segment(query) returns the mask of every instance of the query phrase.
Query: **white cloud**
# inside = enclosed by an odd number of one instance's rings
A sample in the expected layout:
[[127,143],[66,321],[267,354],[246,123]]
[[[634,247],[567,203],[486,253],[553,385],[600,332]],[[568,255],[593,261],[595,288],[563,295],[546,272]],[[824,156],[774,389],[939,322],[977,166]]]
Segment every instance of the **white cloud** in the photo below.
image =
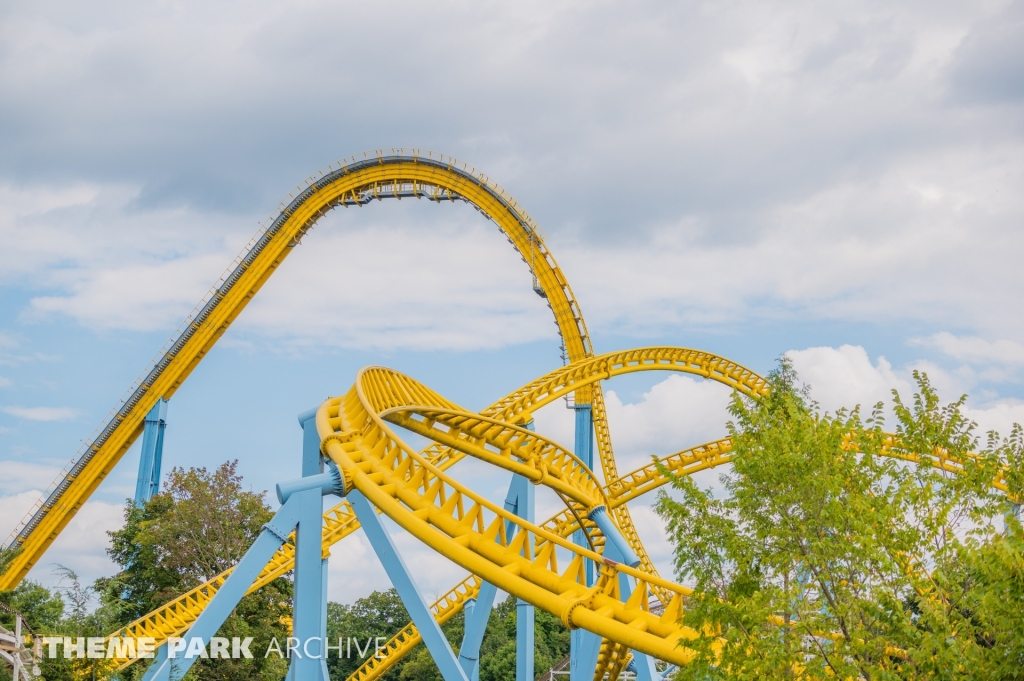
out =
[[[605,399],[612,441],[620,475],[650,463],[650,456],[661,456],[726,436],[727,408],[731,393],[730,389],[713,381],[671,373],[642,395],[637,403],[624,403],[615,390],[605,383]],[[559,400],[534,413],[537,431],[572,449],[575,436],[574,413]],[[595,451],[595,468],[600,469]]]
[[408,205],[369,206],[364,218],[353,209],[336,211],[307,235],[238,321],[239,330],[247,336],[279,339],[294,346],[319,345],[364,348],[467,349],[497,347],[557,336],[553,321],[544,301],[532,291],[529,270],[498,230],[465,206],[434,206],[425,201]]
[[1024,180],[1024,145],[1010,150],[947,149],[893,160],[886,170],[869,178],[841,181],[797,197],[782,199],[744,213],[743,226],[729,230],[716,228],[713,215],[681,214],[649,235],[607,248],[558,237],[552,249],[562,259],[592,329],[631,333],[638,336],[665,332],[688,323],[708,327],[742,328],[745,320],[786,319],[840,319],[846,322],[900,324],[911,319],[930,324],[964,324],[991,333],[1024,338],[1024,326],[1005,310],[1012,309],[1024,279],[1013,258],[1024,246],[1024,234],[1010,226],[1024,217],[1024,206],[1012,198],[1014,185]]
[[630,515],[647,552],[662,576],[673,580],[673,572],[671,567],[672,553],[672,547],[668,539],[665,523],[651,507],[656,498],[653,493],[629,504]]
[[[40,489],[29,489],[9,496],[0,497],[0,536],[0,544],[6,545],[9,534],[14,531],[20,522],[39,499],[42,493]],[[9,488],[5,486],[3,492],[8,492]],[[5,463],[5,472],[8,464]]]
[[819,347],[790,351],[786,353],[793,363],[801,381],[811,387],[812,397],[826,410],[833,413],[840,408],[851,408],[858,405],[862,406],[862,413],[866,415],[877,402],[891,403],[891,390],[898,389],[905,400],[912,392],[912,384],[903,376],[899,376],[885,358],[880,356],[874,364],[862,346],[844,345],[838,348]]
[[[335,211],[307,235],[236,323],[235,343],[248,343],[237,334],[294,348],[321,346],[434,349],[496,347],[556,336],[546,303],[533,292],[528,268],[494,226],[467,207],[408,201],[404,204]],[[120,261],[85,248],[73,267],[50,273],[58,293],[34,297],[25,318],[33,320],[64,313],[89,328],[141,330],[174,329],[214,282],[243,240],[231,233],[167,258],[132,251],[147,244],[119,244]],[[157,239],[164,249],[173,248],[170,238],[179,233],[188,241],[189,233],[169,223],[192,218],[180,211],[173,218],[161,213],[146,220],[166,232]]]
[[83,585],[91,584],[97,577],[115,574],[119,568],[107,557],[106,550],[111,545],[107,532],[116,530],[124,526],[123,506],[99,501],[89,501],[84,504],[36,565],[27,577],[51,587],[60,580],[54,573],[56,565],[68,567],[77,573]]
[[972,363],[999,364],[1014,367],[1024,365],[1024,344],[1015,341],[1003,339],[992,341],[976,336],[957,336],[948,332],[941,332],[925,338],[913,339],[912,344],[927,347],[932,347],[957,360]]
[[10,365],[16,362],[16,358],[11,355],[11,353],[18,345],[17,341],[9,335],[2,332],[0,332],[0,365]]
[[[51,587],[60,580],[54,573],[55,565],[63,565],[77,572],[83,584],[89,584],[98,577],[116,573],[116,567],[105,554],[110,540],[105,532],[123,527],[123,508],[115,504],[96,501],[90,501],[85,503],[27,577]],[[6,544],[6,539],[40,496],[40,490],[28,490],[14,495],[0,497],[0,537]]]
[[636,403],[623,403],[614,390],[607,390],[606,397],[609,425],[620,473],[624,473],[649,463],[651,456],[663,456],[682,449],[727,436],[726,424],[729,419],[727,408],[731,393],[729,388],[713,381],[672,374],[655,385]]
[[990,431],[996,431],[1003,437],[1008,436],[1014,424],[1024,424],[1024,401],[1012,399],[1003,399],[988,403],[981,407],[967,405],[964,410],[965,415],[976,422],[979,427],[977,432],[981,436],[981,442],[984,446],[986,439],[983,435]]
[[[85,186],[59,183],[20,185],[0,181],[0,234],[8,244],[0,258],[0,282],[7,284],[14,282],[25,283],[24,277],[45,275],[44,279],[31,282],[36,285],[73,280],[75,271],[81,268],[110,266],[129,254],[136,259],[149,259],[153,253],[167,248],[192,246],[183,238],[189,231],[190,216],[185,211],[149,211],[132,213],[130,205],[140,190],[127,185],[111,184]],[[160,220],[170,216],[176,224],[174,237],[167,234],[168,224]]]
[[537,432],[554,441],[571,451],[573,450],[575,437],[575,413],[566,407],[566,403],[562,400],[557,400],[533,413],[534,427]]
[[[867,2],[838,9],[816,3],[745,2],[707,12],[669,3],[643,5],[626,15],[599,5],[535,2],[486,8],[455,2],[442,18],[412,2],[386,17],[370,10],[313,2],[284,12],[273,3],[248,3],[242,22],[230,7],[195,26],[190,11],[151,7],[83,16],[23,5],[11,9],[3,26],[10,53],[0,63],[0,79],[11,110],[9,153],[26,167],[0,188],[7,274],[36,281],[35,314],[67,314],[92,327],[140,329],[172,328],[235,253],[232,242],[296,180],[335,156],[394,141],[395,129],[413,141],[464,156],[510,187],[545,228],[593,329],[641,334],[695,325],[736,326],[751,318],[839,319],[873,323],[912,319],[947,325],[951,319],[1011,339],[1024,339],[1024,328],[1010,310],[1024,281],[1013,259],[1020,250],[1024,145],[1005,103],[985,108],[973,98],[968,116],[950,67],[970,57],[972,80],[998,87],[1002,61],[987,58],[985,35],[997,28],[1001,45],[1013,45],[1013,7]],[[495,238],[438,241],[380,218],[373,236],[312,237],[324,250],[300,273],[281,272],[240,321],[251,332],[291,346],[326,342],[347,347],[492,347],[537,338],[548,321],[530,311],[528,287],[504,298],[513,270],[473,254],[506,247]],[[443,75],[406,69],[409,56],[442,58],[451,43],[479,57],[451,62]],[[366,85],[359,63],[392,72],[396,80]],[[331,29],[338,21],[364,27],[340,48]],[[300,109],[265,94],[284,90],[308,93]],[[374,106],[351,106],[348,93],[362,87]],[[384,29],[402,49],[383,49],[373,37]],[[289,141],[255,146],[252,139]]]
[[[916,389],[911,373],[916,368],[926,373],[943,402],[952,402],[971,390],[973,375],[960,372],[950,372],[934,364],[923,361],[915,362],[896,370],[882,356],[872,363],[864,347],[845,345],[839,348],[819,347],[786,353],[792,360],[801,380],[811,386],[811,395],[824,409],[834,413],[840,407],[851,408],[859,404],[862,408],[862,415],[867,415],[875,403],[881,401],[886,404],[886,420],[888,427],[894,427],[895,423],[891,410],[892,398],[891,391],[896,388],[905,404],[909,403]],[[997,429],[1004,436],[1008,434],[1013,423],[1024,423],[1024,402],[1010,399],[969,399],[963,413],[978,424],[978,434]]]
[[72,420],[76,418],[79,412],[77,409],[68,407],[35,407],[3,406],[0,410],[6,413],[19,418],[34,421],[49,421]]
[[[28,490],[37,490],[47,488],[61,469],[57,466],[32,463],[14,460],[3,461],[3,475],[0,481],[0,493],[9,494],[21,494]],[[4,533],[0,529],[0,534]]]
[[79,279],[70,283],[71,295],[35,297],[31,302],[32,317],[55,313],[67,314],[86,327],[143,331],[174,328],[210,287],[227,258],[222,255],[204,255],[148,265],[140,265],[81,271]]

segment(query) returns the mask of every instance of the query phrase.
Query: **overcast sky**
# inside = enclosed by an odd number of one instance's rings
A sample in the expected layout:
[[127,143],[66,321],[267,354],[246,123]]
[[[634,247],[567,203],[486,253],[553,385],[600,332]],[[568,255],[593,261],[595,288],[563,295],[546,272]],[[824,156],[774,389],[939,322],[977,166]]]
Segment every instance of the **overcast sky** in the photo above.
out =
[[[969,411],[985,430],[1024,420],[1024,324],[1018,300],[1024,288],[1024,3],[1020,2],[466,2],[143,2],[0,3],[0,535],[5,536],[286,193],[318,168],[358,151],[403,146],[437,150],[473,164],[505,187],[536,219],[577,295],[598,352],[655,344],[700,347],[765,372],[787,351],[824,408],[875,402],[896,388],[909,395],[915,367],[926,370],[947,400],[969,392]],[[322,219],[171,402],[164,466],[214,465],[236,457],[249,484],[259,491],[298,473],[298,413],[348,389],[359,366],[378,362],[405,371],[474,410],[560,364],[551,313],[531,289],[529,272],[493,226],[469,208],[402,201],[336,211]],[[608,384],[612,431],[623,472],[649,459],[725,434],[727,390],[680,376],[651,375]],[[103,533],[120,525],[124,499],[133,494],[137,453],[130,453],[31,576],[52,584],[54,563],[67,564],[88,579],[110,572]],[[347,601],[386,585],[362,536],[356,536],[332,560],[331,597]],[[445,591],[461,572],[400,536],[427,592]],[[633,513],[666,575],[668,550],[653,512],[640,503]],[[571,445],[571,414],[559,406],[538,416],[539,428]],[[504,479],[473,463],[459,473],[499,499]]]

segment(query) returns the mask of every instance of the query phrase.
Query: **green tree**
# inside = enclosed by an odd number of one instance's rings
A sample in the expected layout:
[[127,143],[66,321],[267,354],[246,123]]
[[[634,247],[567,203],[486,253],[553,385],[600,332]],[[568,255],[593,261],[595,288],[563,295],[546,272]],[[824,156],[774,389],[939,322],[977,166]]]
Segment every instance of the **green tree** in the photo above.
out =
[[[55,593],[35,582],[28,580],[22,582],[13,590],[0,593],[0,603],[21,614],[28,625],[33,631],[52,632],[57,630],[64,612],[64,602],[59,593]],[[14,615],[0,608],[0,625],[10,630],[14,625]]]
[[[37,635],[49,635],[61,630],[61,622],[64,611],[64,602],[59,593],[53,593],[48,589],[32,581],[23,581],[15,589],[0,593],[0,602],[12,611],[20,613],[29,630],[22,633]],[[11,631],[15,630],[14,613],[0,608],[0,625]],[[6,667],[6,663],[0,663],[0,681],[10,681],[12,671]],[[45,678],[54,678],[52,664],[43,663],[44,671],[52,672]]]
[[[138,509],[130,501],[125,508],[126,527],[111,534],[110,557],[123,568],[114,576],[96,581],[101,597],[101,608],[111,613],[120,627],[197,586],[238,563],[273,514],[262,495],[245,490],[235,462],[226,462],[213,471],[203,468],[173,469],[166,478],[164,491]],[[263,657],[272,637],[282,641],[290,634],[284,616],[290,614],[291,582],[279,579],[242,599],[216,635],[226,637],[252,637],[253,659],[198,660],[186,678],[190,680],[247,681],[254,678],[279,679],[285,674],[288,662],[274,655]],[[146,668],[141,661],[122,674],[127,679],[139,678]]]
[[[1019,440],[1002,442],[993,433],[989,447],[976,455],[975,425],[962,416],[963,399],[943,407],[924,375],[915,374],[919,390],[909,406],[894,392],[897,442],[887,442],[882,429],[882,404],[863,422],[858,409],[823,415],[809,397],[786,360],[769,376],[770,395],[757,401],[734,395],[729,430],[734,442],[732,470],[720,476],[726,494],[719,497],[684,478],[672,477],[678,499],[661,492],[656,508],[667,522],[678,577],[697,588],[686,604],[683,620],[695,638],[685,643],[698,654],[678,678],[1009,678],[995,668],[1021,670],[1019,641],[1024,628],[1020,607],[999,609],[985,599],[1020,594],[1020,571],[993,567],[1000,560],[1010,567],[1020,556],[1014,533],[1004,537],[996,520],[1008,509],[1005,497],[992,491],[991,483],[1000,467],[1019,462]],[[888,453],[938,452],[966,463],[958,474],[884,455]],[[1018,641],[1015,649],[1001,641],[995,650],[995,632]]]
[[[374,655],[378,636],[382,644],[399,632],[409,621],[409,616],[394,588],[386,591],[375,591],[351,605],[346,605],[333,602],[328,603],[328,614],[327,635],[331,646],[342,645],[342,651],[333,648],[329,651],[328,668],[332,679],[343,681],[364,663],[368,657]],[[404,665],[408,663],[407,659],[399,662],[382,677],[387,681],[398,681]],[[360,650],[365,651],[365,655],[360,655]],[[358,640],[358,647],[352,644]]]
[[[502,681],[516,678],[516,641],[517,619],[516,599],[510,595],[491,612],[487,634],[481,647],[480,681]],[[546,672],[569,652],[570,640],[570,631],[564,627],[558,618],[540,609],[535,607],[534,638],[534,670],[538,676]]]
[[[103,606],[96,607],[97,592],[94,587],[82,584],[77,574],[71,569],[58,565],[55,570],[60,579],[55,589],[56,593],[41,602],[49,601],[48,610],[52,611],[57,600],[63,603],[63,613],[52,629],[35,632],[41,634],[57,635],[74,639],[105,636],[110,630],[116,627],[114,612]],[[40,665],[42,677],[48,681],[77,681],[83,679],[109,679],[114,671],[110,662],[104,659],[75,658],[69,659],[62,656],[49,658],[45,649]]]
[[[506,681],[516,677],[516,641],[517,619],[516,599],[510,596],[494,606],[490,614],[485,634],[480,651],[480,681]],[[538,676],[549,669],[569,652],[570,633],[556,616],[535,608],[534,640],[534,669]],[[419,647],[402,671],[401,681],[441,681],[441,675],[425,647]],[[461,615],[452,619],[444,631],[456,652],[461,644],[464,628],[464,620]]]
[[[384,592],[375,592],[350,606],[333,603],[328,603],[328,636],[333,647],[340,639],[360,639],[364,649],[367,640],[382,637],[382,643],[398,633],[410,620],[394,588]],[[480,681],[505,681],[515,678],[516,650],[516,612],[515,599],[509,596],[491,611],[480,651]],[[538,674],[545,672],[568,653],[570,634],[562,625],[559,619],[543,611],[535,610],[535,669]],[[382,677],[387,681],[441,681],[442,677],[428,650],[421,644]],[[364,661],[353,646],[350,657],[346,657],[347,647],[340,660],[333,649],[328,664],[332,679],[345,681]],[[443,625],[442,629],[454,651],[459,651],[464,633],[464,615],[460,613]]]

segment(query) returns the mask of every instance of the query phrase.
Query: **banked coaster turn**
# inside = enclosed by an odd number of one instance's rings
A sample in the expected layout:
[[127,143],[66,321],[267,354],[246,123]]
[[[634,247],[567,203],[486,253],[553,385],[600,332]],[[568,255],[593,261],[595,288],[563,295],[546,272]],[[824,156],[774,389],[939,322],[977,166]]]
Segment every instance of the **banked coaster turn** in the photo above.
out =
[[[360,391],[374,396],[371,410],[382,415],[384,420],[439,440],[415,456],[442,472],[469,454],[549,486],[566,499],[568,508],[541,524],[540,548],[551,534],[562,540],[547,550],[563,546],[583,524],[591,544],[601,552],[606,540],[598,527],[586,517],[591,508],[604,504],[613,512],[631,500],[668,482],[664,471],[685,475],[727,462],[732,443],[726,438],[661,458],[662,469],[652,463],[598,489],[591,472],[576,457],[557,445],[519,426],[531,422],[533,412],[586,385],[615,376],[650,370],[674,371],[711,378],[751,396],[765,391],[764,381],[749,370],[711,354],[683,348],[651,347],[602,355],[558,369],[526,385],[477,414],[471,414],[409,378],[382,368],[364,369],[350,395]],[[230,570],[115,633],[110,638],[154,638],[159,646],[171,637],[182,637],[227,579]],[[381,659],[371,658],[351,679],[376,679],[422,641],[415,625],[408,625],[385,646]],[[347,500],[323,515],[323,556],[329,555],[329,547],[361,527]],[[480,577],[469,576],[432,605],[440,624],[460,612],[467,600],[478,596]],[[294,543],[284,544],[249,587],[251,592],[294,569]],[[646,587],[678,617],[680,587],[660,580],[652,570]],[[340,425],[340,397],[331,408],[339,413],[333,417],[341,431],[324,434],[321,425],[322,406],[317,415],[317,430],[324,439],[324,453],[329,455],[332,444],[353,435]],[[122,658],[121,667],[135,663],[135,659]],[[606,587],[615,580],[605,579]],[[629,660],[619,657],[623,665]]]
[[[604,355],[545,375],[479,414],[469,413],[407,376],[379,367],[364,368],[348,395],[326,401],[317,411],[315,422],[322,451],[342,469],[346,490],[360,490],[374,505],[433,548],[474,572],[434,603],[431,612],[438,623],[445,623],[479,594],[484,579],[559,616],[566,623],[604,636],[593,678],[617,677],[635,649],[677,664],[688,660],[688,651],[673,644],[693,634],[677,625],[686,589],[607,558],[605,533],[587,516],[602,505],[611,510],[668,482],[668,474],[685,475],[729,462],[732,442],[727,438],[669,455],[600,488],[591,472],[575,456],[553,442],[516,424],[531,422],[530,414],[584,383],[630,372],[660,369],[706,375],[755,396],[765,389],[762,380],[735,365],[727,372],[706,370],[708,366],[724,367],[718,357],[683,348],[658,347]],[[566,503],[566,509],[538,526],[528,524],[450,480],[443,472],[468,454],[554,490]],[[160,643],[185,633],[231,572],[226,573],[111,637],[153,637]],[[377,679],[422,641],[417,627],[411,623],[387,643],[380,658],[371,657],[350,679]],[[328,547],[360,527],[347,500],[324,514],[323,556],[328,556]],[[248,589],[254,590],[294,568],[294,543],[285,543]],[[638,593],[655,595],[666,606],[657,618],[650,614],[647,599],[622,599],[622,576],[630,577]],[[388,426],[399,425],[436,442],[418,454],[407,447]],[[586,558],[601,564],[599,578],[588,586],[581,567]],[[596,554],[567,541],[582,525]],[[934,454],[931,464],[955,472],[958,463]],[[922,460],[892,444],[883,453],[902,458]],[[587,616],[607,618],[599,626]]]
[[[12,588],[22,579],[143,430],[148,414],[174,393],[278,266],[322,215],[335,206],[358,206],[383,198],[465,201],[495,222],[532,271],[534,290],[546,301],[555,318],[568,364],[526,385],[477,414],[465,410],[408,377],[383,368],[365,368],[347,395],[326,401],[305,425],[339,477],[328,488],[349,497],[317,520],[316,557],[328,557],[329,547],[369,522],[368,533],[380,531],[376,513],[385,514],[431,548],[467,569],[472,574],[428,608],[431,616],[403,629],[385,648],[381,659],[371,658],[351,679],[376,679],[423,639],[471,602],[491,600],[497,587],[553,614],[574,631],[571,680],[616,678],[633,656],[647,661],[636,668],[638,678],[657,677],[653,659],[684,665],[691,655],[683,643],[694,634],[678,625],[686,588],[659,577],[640,540],[625,503],[666,483],[665,471],[683,475],[728,462],[731,444],[728,438],[681,451],[624,476],[617,472],[600,381],[640,370],[678,371],[709,378],[755,398],[766,393],[766,382],[750,370],[713,354],[683,348],[653,347],[594,356],[580,309],[565,278],[529,215],[498,185],[472,168],[443,155],[401,149],[355,156],[318,172],[287,198],[181,327],[102,427],[14,533],[7,547],[19,551],[0,581],[0,589]],[[212,603],[230,589],[235,599],[295,569],[298,595],[297,545],[309,564],[310,545],[297,540],[277,527],[275,541],[255,570],[247,563],[242,587],[230,570],[109,637],[154,638],[166,659],[167,640],[210,626]],[[495,505],[450,479],[445,472],[468,454],[511,472],[519,500],[532,498],[531,485],[544,484],[565,501],[566,510],[537,525],[522,504]],[[553,401],[572,396],[578,426],[573,452],[532,431],[532,413]],[[412,450],[390,429],[395,424],[434,441],[422,453]],[[475,661],[471,648],[454,671],[439,661],[446,678],[472,678]],[[517,675],[532,679],[532,655],[521,655]],[[592,443],[596,443],[605,485],[595,476]],[[649,604],[655,597],[664,608],[652,615]],[[893,446],[892,455],[917,458]],[[955,462],[936,459],[934,464],[955,468]],[[117,661],[122,668],[135,661],[127,657]]]

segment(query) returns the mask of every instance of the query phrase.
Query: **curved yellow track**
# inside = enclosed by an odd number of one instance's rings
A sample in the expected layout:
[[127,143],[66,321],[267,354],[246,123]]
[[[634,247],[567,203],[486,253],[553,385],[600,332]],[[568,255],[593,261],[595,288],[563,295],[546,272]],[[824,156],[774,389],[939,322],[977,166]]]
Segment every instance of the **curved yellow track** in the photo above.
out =
[[[328,400],[317,412],[316,425],[322,441],[322,451],[341,468],[347,490],[357,489],[377,508],[426,545],[486,581],[561,618],[566,627],[583,628],[615,642],[679,665],[692,659],[692,652],[677,645],[678,640],[696,635],[679,624],[678,617],[686,588],[655,576],[602,558],[601,554],[581,548],[553,533],[524,521],[453,480],[442,469],[400,440],[381,416],[388,404],[406,400],[396,373],[362,372],[354,387],[344,397]],[[647,596],[653,584],[672,596],[662,616],[649,612]],[[637,581],[635,596],[624,602],[618,597],[619,575],[627,575]],[[487,444],[500,449],[508,444],[502,434],[485,429],[473,433]],[[593,588],[584,585],[584,559],[596,561],[600,574]],[[533,459],[533,465],[540,469],[541,462]],[[382,399],[385,390],[391,395]]]
[[[159,397],[169,398],[318,218],[335,206],[357,206],[381,198],[421,198],[436,201],[464,200],[497,223],[534,273],[534,287],[552,309],[570,364],[520,388],[479,414],[466,411],[411,378],[379,366],[364,369],[347,395],[324,402],[316,416],[323,452],[341,467],[347,490],[358,489],[381,511],[429,546],[469,570],[472,574],[432,606],[437,621],[449,620],[479,589],[481,578],[561,618],[565,626],[587,629],[605,638],[595,678],[616,677],[634,649],[677,664],[686,664],[691,652],[677,644],[695,633],[679,625],[682,598],[689,590],[658,576],[628,515],[627,502],[666,483],[665,470],[684,475],[727,462],[732,444],[726,439],[679,452],[626,475],[618,475],[599,381],[623,374],[651,370],[681,371],[715,380],[753,398],[768,392],[762,377],[722,357],[686,348],[655,347],[595,356],[576,299],[528,213],[486,176],[445,156],[401,150],[348,159],[319,173],[298,189],[274,219],[268,221],[138,384],[92,443],[16,533],[11,546],[22,549],[0,580],[0,590],[16,585],[140,434],[144,417]],[[541,525],[527,523],[455,482],[444,472],[467,454],[549,487],[565,501],[566,509]],[[598,455],[606,485],[568,449],[526,428],[534,411],[572,392],[578,405],[592,405]],[[227,578],[228,571],[111,636],[151,636],[160,642],[187,629]],[[602,558],[604,538],[586,514],[604,505],[642,562],[637,570]],[[351,680],[377,678],[419,642],[418,632],[410,624],[388,644],[384,660],[370,660]],[[347,502],[325,513],[324,550],[360,527]],[[249,590],[255,590],[292,569],[295,547],[289,542],[277,553]],[[422,453],[409,448],[390,428],[392,423],[435,442]],[[637,585],[633,596],[623,603],[618,593],[619,575],[630,575]],[[587,588],[582,573],[586,558],[599,564],[598,583]],[[582,527],[591,548],[578,547],[567,538]],[[665,606],[663,614],[650,613],[647,595],[656,596]],[[931,463],[955,471],[958,462],[936,456]],[[923,458],[892,445],[890,455],[917,460]]]
[[[522,424],[526,406],[532,413],[579,387],[593,385],[604,378],[655,369],[685,373],[706,377],[749,394],[758,394],[764,391],[763,380],[745,368],[715,355],[691,349],[661,346],[609,353],[555,370],[525,385],[481,412],[481,420],[500,421],[507,418]],[[160,643],[187,630],[229,575],[229,570],[109,636],[151,637]],[[624,506],[624,502],[661,485],[666,481],[651,464],[607,484],[602,491],[612,512]],[[687,474],[716,464],[724,453],[719,451],[720,444],[713,443],[674,454],[662,459],[669,470]],[[348,502],[343,502],[324,514],[324,551],[360,527]],[[294,558],[294,546],[286,543],[262,572],[249,591],[253,591],[292,570]],[[437,467],[446,470],[465,455],[462,451],[435,443],[423,452]],[[547,530],[567,539],[579,526],[576,516],[568,508],[542,525]],[[423,387],[419,401],[438,401],[457,412],[459,407]],[[594,546],[602,547],[603,539],[592,524],[584,518],[584,527],[591,533]],[[421,390],[421,386],[410,379],[407,390]],[[388,408],[401,408],[398,401],[380,403]],[[460,604],[455,610],[438,610],[450,617],[462,608]],[[420,640],[416,634],[409,639],[413,646]],[[119,662],[125,667],[134,661],[126,659]],[[506,468],[520,473],[511,462]],[[460,588],[450,592],[453,599]],[[397,660],[408,650],[404,647]],[[438,601],[438,608],[447,596]]]
[[[324,213],[337,206],[354,206],[385,198],[415,198],[436,201],[465,200],[496,223],[533,271],[537,291],[546,298],[554,316],[570,362],[592,355],[592,347],[579,307],[567,282],[530,216],[508,193],[482,173],[450,157],[428,152],[401,149],[363,154],[326,167],[293,192],[275,217],[267,221],[232,266],[181,327],[179,335],[158,355],[151,369],[130,389],[128,397],[112,411],[110,419],[14,532],[7,548],[20,550],[0,579],[0,590],[11,589],[20,582],[142,432],[144,418],[159,398],[170,398],[307,232]],[[593,397],[586,388],[576,395],[577,403],[589,403]],[[602,422],[605,416],[599,409],[594,418]]]
[[[611,376],[656,368],[705,376],[752,395],[764,394],[764,381],[743,368],[714,355],[684,348],[654,347],[607,354],[581,362],[581,366],[560,368],[524,386],[481,412],[522,422],[523,405],[529,405],[531,411],[551,403],[574,387]],[[512,448],[488,450],[479,433],[472,432],[473,426],[491,428],[491,441],[496,441],[503,432],[511,433],[526,445],[534,434],[508,424],[503,428],[499,419],[470,414],[409,378],[384,369],[370,368],[360,376],[381,412],[394,423],[401,423],[400,413],[409,412],[408,403],[431,403],[433,407],[419,411],[444,410],[445,415],[461,419],[450,439],[461,440],[463,450],[475,447],[475,455],[514,472],[534,476],[526,467],[516,467]],[[725,438],[671,454],[608,483],[602,492],[610,509],[617,509],[641,495],[654,490],[668,482],[663,470],[678,475],[687,475],[729,462],[732,440]],[[158,643],[186,631],[231,572],[227,572],[110,636],[154,637]],[[371,660],[352,676],[353,681],[377,678],[421,641],[415,627],[409,624],[386,646],[383,660]],[[324,515],[325,556],[329,546],[355,531],[359,525],[347,502],[343,502]],[[466,599],[475,595],[480,579],[469,577],[433,604],[435,614],[442,623],[460,611]],[[293,545],[286,544],[250,588],[250,592],[287,573],[293,566]],[[579,527],[579,514],[568,508],[542,524],[541,528],[566,539]],[[438,467],[445,470],[464,456],[464,452],[436,443],[422,452]],[[434,424],[420,423],[412,428],[426,435],[443,432]],[[592,524],[584,519],[584,526],[591,535],[595,546],[602,547],[603,539]],[[953,471],[956,463],[932,457],[934,464]],[[921,460],[890,446],[887,453],[904,458]],[[558,446],[537,437],[549,453],[559,453]],[[399,391],[399,396],[388,396],[389,382]],[[132,661],[122,660],[123,667]]]
[[[438,402],[410,378],[378,368],[362,371],[353,388],[344,397],[327,400],[316,415],[323,451],[342,469],[347,490],[359,489],[382,512],[431,548],[494,585],[561,618],[566,627],[586,629],[605,638],[594,679],[616,678],[634,649],[678,665],[687,664],[693,653],[679,644],[695,634],[677,622],[687,588],[603,558],[599,577],[595,586],[587,588],[582,570],[583,558],[598,560],[598,554],[577,547],[564,539],[578,526],[586,527],[572,501],[588,503],[581,493],[566,501],[569,508],[540,527],[527,523],[461,486],[428,460],[407,446],[385,423],[386,419],[433,439],[443,432],[448,445],[554,488],[556,483],[540,474],[547,469],[545,459],[531,455],[517,436],[528,433],[496,420],[471,418],[457,424],[448,409],[396,407],[399,402]],[[602,498],[588,502],[621,506],[639,494],[665,483],[669,473],[687,474],[728,461],[732,441],[725,439],[676,454],[611,483]],[[881,454],[930,464],[955,473],[963,464],[939,451],[923,455],[903,450],[893,436],[888,437]],[[409,626],[388,646],[389,658],[399,658],[414,642]],[[636,579],[636,593],[623,604],[617,589],[621,573]],[[659,618],[649,611],[648,593],[668,593],[663,614]],[[370,662],[351,678],[374,679],[390,664]],[[592,369],[608,364],[592,360],[589,375],[565,371],[586,381],[599,372]],[[387,417],[400,413],[416,413],[420,420]],[[516,471],[508,461],[518,457],[526,467]],[[1006,491],[1002,472],[992,485]],[[558,395],[557,389],[542,391],[552,399]],[[563,557],[564,571],[559,569],[559,552]],[[563,377],[562,385],[576,385]],[[856,441],[846,445],[856,452]],[[448,607],[444,620],[453,614]],[[515,524],[519,531],[506,531]]]

